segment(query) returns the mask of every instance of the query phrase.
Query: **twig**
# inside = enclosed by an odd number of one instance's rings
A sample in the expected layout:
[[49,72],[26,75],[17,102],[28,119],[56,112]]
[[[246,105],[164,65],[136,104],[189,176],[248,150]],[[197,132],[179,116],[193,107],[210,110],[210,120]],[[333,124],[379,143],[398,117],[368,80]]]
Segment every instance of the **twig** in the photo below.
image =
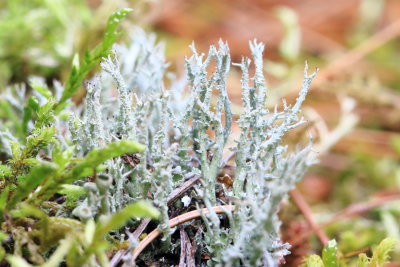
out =
[[293,189],[290,193],[290,194],[298,208],[299,208],[306,220],[310,226],[317,235],[322,244],[325,245],[329,242],[329,239],[325,232],[323,231],[314,219],[312,213],[312,212],[309,206],[301,194],[297,189]]
[[178,188],[172,191],[168,198],[167,203],[168,201],[168,205],[172,204],[175,200],[196,184],[200,179],[200,176],[194,176],[194,177],[190,179],[184,183]]
[[[128,233],[134,240],[138,240],[138,239],[143,232],[146,228],[149,223],[150,223],[151,219],[149,218],[144,218],[139,225],[132,234]],[[110,267],[115,267],[128,252],[128,249],[124,249],[126,250],[120,250],[116,253],[114,255],[110,262]]]
[[337,221],[338,219],[347,217],[347,218],[360,214],[364,213],[370,210],[388,202],[398,200],[400,199],[400,192],[395,194],[374,199],[373,199],[367,202],[359,203],[352,204],[337,213],[330,220],[325,223],[326,225],[331,224]]
[[195,267],[195,266],[192,253],[192,245],[188,236],[186,232],[182,227],[180,230],[180,235],[181,251],[180,258],[179,267]]
[[[324,228],[342,218],[347,218],[361,214],[386,203],[393,201],[400,200],[400,193],[396,194],[371,200],[367,202],[360,203],[356,203],[349,206],[335,214],[331,219],[324,223],[320,224],[320,227]],[[305,239],[309,237],[315,230],[311,230],[304,233],[290,244],[294,246],[300,243]]]
[[140,224],[135,230],[132,234],[132,236],[134,239],[138,239],[142,233],[146,228],[149,223],[150,223],[151,219],[150,218],[146,218],[142,220]]
[[[128,233],[128,235],[135,240],[137,240],[146,228],[149,223],[150,223],[151,219],[149,218],[144,218],[139,225],[132,234]],[[110,267],[113,267],[117,265],[124,256],[125,255],[128,253],[128,249],[124,249],[126,250],[119,250],[113,257],[110,262]]]
[[[206,208],[199,210],[195,210],[181,215],[176,217],[169,220],[170,228],[172,228],[176,226],[199,217],[203,214],[208,214],[210,211]],[[139,255],[147,246],[149,244],[163,232],[157,228],[147,235],[139,244],[135,249],[132,254],[131,263],[133,263]],[[235,207],[234,205],[226,205],[222,206],[216,206],[212,208],[215,213],[220,214],[225,212],[228,210],[233,211]]]
[[185,267],[186,265],[186,255],[187,251],[186,249],[187,243],[188,241],[186,240],[187,236],[184,232],[184,229],[181,228],[180,231],[180,244],[181,248],[180,255],[179,267]]
[[116,252],[113,257],[110,261],[110,267],[114,267],[117,266],[117,265],[122,258],[124,256],[125,252],[124,250],[120,250]]

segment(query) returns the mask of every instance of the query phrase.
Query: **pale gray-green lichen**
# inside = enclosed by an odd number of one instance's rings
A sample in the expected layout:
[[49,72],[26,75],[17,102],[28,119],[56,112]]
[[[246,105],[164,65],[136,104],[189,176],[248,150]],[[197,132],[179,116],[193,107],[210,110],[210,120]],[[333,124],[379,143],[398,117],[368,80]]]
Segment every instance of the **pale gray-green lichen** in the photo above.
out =
[[[126,156],[107,161],[105,172],[97,174],[97,182],[86,182],[87,198],[75,209],[74,214],[84,219],[116,211],[133,201],[150,197],[161,212],[160,228],[164,234],[163,240],[169,245],[173,231],[168,224],[171,214],[168,198],[172,191],[195,174],[201,176],[201,184],[182,201],[185,208],[189,203],[209,209],[210,213],[202,215],[204,224],[203,240],[196,235],[199,247],[205,248],[212,257],[207,263],[211,266],[278,266],[280,259],[289,252],[289,245],[281,242],[279,235],[280,222],[278,216],[279,205],[313,162],[310,145],[291,153],[281,143],[285,133],[305,123],[304,119],[298,115],[316,72],[308,76],[306,65],[303,84],[295,103],[291,106],[284,101],[282,110],[277,106],[271,111],[265,108],[267,89],[263,72],[263,57],[264,45],[255,41],[249,43],[255,71],[251,78],[250,71],[251,59],[243,58],[239,64],[232,64],[228,44],[220,41],[217,46],[211,46],[207,55],[201,54],[191,45],[193,55],[185,60],[187,78],[188,96],[182,89],[186,84],[175,80],[171,82],[172,88],[164,89],[163,83],[168,75],[162,45],[156,43],[154,37],[146,35],[143,31],[136,29],[131,45],[116,47],[115,56],[104,59],[101,65],[104,71],[98,80],[89,84],[82,119],[77,115],[72,116],[69,124],[72,140],[76,146],[77,153],[84,154],[96,147],[101,147],[116,139],[134,139],[147,147],[146,152]],[[223,159],[230,136],[233,119],[228,93],[227,76],[232,65],[239,67],[242,73],[242,112],[236,122],[241,130],[235,146],[229,148],[235,152],[235,176],[232,188],[226,188],[217,182],[217,177],[226,163]],[[236,207],[233,212],[227,210],[225,215],[217,215],[211,208],[216,205],[229,204],[223,201],[228,201]],[[223,200],[217,196],[217,190],[226,196]]]

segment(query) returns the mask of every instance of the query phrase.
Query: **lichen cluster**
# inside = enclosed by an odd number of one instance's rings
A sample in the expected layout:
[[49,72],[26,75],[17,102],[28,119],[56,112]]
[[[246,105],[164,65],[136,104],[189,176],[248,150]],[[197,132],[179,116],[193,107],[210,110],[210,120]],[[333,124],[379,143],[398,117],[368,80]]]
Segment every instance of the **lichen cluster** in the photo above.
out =
[[[105,41],[85,57],[80,65],[75,62],[68,82],[63,86],[57,82],[52,91],[40,80],[32,81],[33,96],[26,98],[24,88],[11,88],[7,97],[16,121],[23,117],[22,123],[1,122],[0,141],[2,155],[9,160],[7,164],[0,165],[1,189],[0,204],[2,219],[2,238],[13,245],[2,249],[2,257],[7,254],[7,260],[16,266],[21,263],[43,264],[47,261],[72,263],[74,259],[81,264],[107,266],[109,260],[106,253],[108,247],[113,253],[124,250],[124,257],[120,258],[127,266],[133,261],[132,252],[139,242],[131,233],[139,225],[132,217],[157,217],[157,212],[142,200],[150,201],[160,212],[158,227],[163,232],[162,246],[139,256],[137,260],[161,257],[168,254],[178,255],[180,239],[193,240],[197,250],[193,258],[197,266],[276,266],[289,251],[290,246],[279,239],[279,206],[313,161],[310,144],[290,151],[282,142],[286,133],[306,122],[298,115],[316,72],[308,76],[306,65],[303,84],[294,105],[277,105],[273,111],[266,108],[268,90],[263,72],[263,59],[264,45],[256,41],[249,42],[252,59],[245,58],[239,63],[231,63],[228,44],[220,41],[217,46],[211,46],[207,54],[200,53],[191,45],[193,55],[185,60],[186,80],[176,79],[169,71],[163,52],[163,45],[155,41],[155,37],[139,29],[132,31],[131,43],[127,45],[116,45],[112,53],[106,52],[116,38],[113,34],[124,12],[111,17]],[[241,71],[242,101],[242,113],[233,114],[228,94],[228,77],[231,67]],[[82,106],[69,105],[70,99],[92,67],[100,64],[102,70],[86,83],[86,96]],[[179,225],[180,234],[168,224],[171,218],[202,208],[208,209],[208,214],[201,213],[202,220]],[[177,197],[170,197],[186,183],[195,178],[192,186],[187,188]],[[232,140],[232,124],[237,124],[240,131],[238,140]],[[212,207],[219,206],[223,209],[233,204],[220,215]],[[211,255],[207,261],[201,258],[202,254]],[[108,246],[103,244],[105,239],[111,242]],[[221,183],[221,177],[231,182]],[[55,228],[58,235],[49,234]],[[226,173],[227,166],[234,172]]]
[[[174,87],[179,83],[172,81],[172,88],[164,89],[164,82],[167,70],[160,44],[155,44],[153,36],[147,36],[142,30],[136,30],[130,46],[117,47],[114,55],[102,60],[103,73],[89,83],[82,119],[74,117],[70,121],[83,121],[77,126],[72,126],[72,138],[81,151],[88,151],[113,140],[125,139],[138,141],[147,146],[146,153],[129,156],[136,163],[128,164],[117,158],[109,162],[108,169],[115,182],[104,194],[98,189],[99,198],[105,197],[109,199],[109,212],[117,210],[131,201],[150,197],[161,213],[160,227],[163,231],[163,239],[169,246],[175,229],[170,229],[168,223],[172,211],[167,197],[184,182],[195,175],[201,176],[201,183],[185,195],[186,206],[209,208],[210,213],[203,216],[204,227],[202,245],[212,256],[208,264],[220,266],[270,266],[277,265],[282,256],[288,253],[289,244],[283,244],[279,238],[280,221],[277,215],[279,205],[313,161],[310,151],[311,145],[289,154],[287,146],[282,146],[281,141],[285,134],[305,122],[298,114],[316,72],[309,76],[305,67],[304,81],[295,104],[291,106],[284,101],[282,111],[277,105],[272,112],[265,108],[267,89],[263,72],[263,55],[264,45],[255,41],[249,43],[255,70],[254,76],[250,78],[251,59],[243,58],[241,63],[232,64],[227,43],[220,41],[217,47],[211,46],[207,55],[201,54],[191,45],[193,55],[185,60],[188,92]],[[227,76],[232,65],[240,68],[242,75],[241,83],[242,87],[243,112],[237,117],[232,114],[228,93]],[[233,180],[232,188],[218,182],[218,176],[227,163],[223,157],[229,149],[234,153],[235,177],[226,177]],[[232,123],[237,123],[241,131],[235,147],[226,147],[231,133]],[[226,215],[217,215],[210,207],[234,203],[236,208],[233,213],[227,210]],[[117,94],[112,97],[110,91],[110,77],[114,80]],[[102,202],[94,201],[90,210],[99,210]],[[98,92],[104,92],[108,97],[100,97]],[[89,205],[87,200],[81,205]],[[99,104],[99,98],[105,99]],[[102,89],[103,83],[108,87]]]

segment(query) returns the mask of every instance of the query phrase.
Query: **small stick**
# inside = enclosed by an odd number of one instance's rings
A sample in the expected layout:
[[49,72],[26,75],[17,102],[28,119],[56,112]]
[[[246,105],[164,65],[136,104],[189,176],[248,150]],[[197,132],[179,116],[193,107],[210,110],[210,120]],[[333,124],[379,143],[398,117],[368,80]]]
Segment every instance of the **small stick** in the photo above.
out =
[[186,239],[187,237],[184,232],[184,229],[180,229],[180,244],[181,248],[180,257],[179,266],[177,267],[184,267],[186,266],[186,262],[187,244],[188,240]]
[[312,213],[312,212],[309,206],[301,194],[297,189],[293,189],[290,193],[290,194],[298,208],[299,208],[306,220],[310,226],[317,235],[322,244],[325,245],[329,242],[329,238],[314,219]]
[[[137,240],[150,222],[152,220],[149,218],[144,218],[139,225],[132,234],[127,233],[129,234],[127,235],[131,235],[132,238]],[[116,266],[128,251],[128,249],[124,249],[126,250],[120,250],[116,253],[114,255],[110,262],[110,267],[112,267]]]
[[[207,214],[210,212],[208,208],[204,208],[200,210],[195,210],[181,215],[176,217],[169,220],[170,228],[172,228],[176,226],[199,217],[203,214]],[[155,239],[163,232],[157,228],[147,235],[139,244],[134,250],[132,254],[132,264],[142,251]],[[228,210],[233,211],[235,207],[234,205],[226,205],[222,206],[218,206],[212,207],[213,211],[218,214],[224,213]]]
[[192,245],[188,236],[188,235],[184,229],[185,228],[181,228],[180,231],[180,235],[181,251],[180,258],[179,267],[195,267],[192,253]]
[[172,204],[172,203],[189,189],[195,185],[200,179],[200,176],[194,176],[194,177],[185,182],[178,188],[172,191],[167,200],[168,205]]
[[[321,227],[325,227],[335,222],[341,218],[348,218],[356,215],[361,214],[388,202],[395,201],[400,199],[400,193],[399,193],[388,196],[382,197],[368,201],[368,202],[357,203],[353,204],[338,212],[330,219],[326,222],[321,224]],[[290,244],[294,246],[300,243],[315,231],[311,230],[304,233]]]
[[194,245],[192,244],[196,244],[196,240],[193,240],[193,243],[191,243],[187,233],[186,231],[184,232],[187,238],[189,243],[187,245],[187,250],[186,261],[187,267],[195,267],[195,262],[194,255],[196,252],[197,247]]
[[125,250],[120,250],[118,251],[117,251],[111,260],[109,264],[110,264],[110,267],[115,267],[122,258],[124,256],[125,252]]
[[146,218],[142,220],[140,224],[135,230],[132,235],[132,236],[134,239],[138,239],[149,223],[150,223],[151,219],[150,218]]
[[346,217],[350,217],[355,215],[365,213],[365,212],[377,207],[388,202],[393,201],[400,199],[400,193],[396,193],[394,194],[373,199],[367,202],[357,203],[352,204],[348,206],[344,209],[336,213],[327,223],[328,224],[332,223],[336,221],[340,218]]

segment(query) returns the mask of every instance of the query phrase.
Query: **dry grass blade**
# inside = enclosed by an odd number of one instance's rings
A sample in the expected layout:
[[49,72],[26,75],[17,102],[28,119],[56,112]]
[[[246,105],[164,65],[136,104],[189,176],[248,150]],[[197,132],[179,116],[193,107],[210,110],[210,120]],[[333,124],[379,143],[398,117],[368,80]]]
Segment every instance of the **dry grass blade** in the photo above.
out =
[[293,189],[290,193],[290,194],[293,199],[295,203],[302,213],[310,226],[317,235],[322,244],[325,245],[329,242],[329,239],[325,232],[324,232],[315,220],[314,220],[311,209],[301,194],[297,189]]
[[343,70],[352,65],[363,58],[371,52],[394,38],[400,35],[400,19],[392,23],[363,42],[358,46],[346,53],[339,57],[324,68],[322,70],[315,79],[313,83],[313,87],[317,87],[331,77],[339,73],[343,72]]
[[[392,201],[396,201],[400,200],[400,192],[392,195],[378,198],[365,202],[352,204],[337,213],[331,219],[324,223],[318,227],[325,227],[330,225],[334,223],[340,219],[349,218],[359,215],[384,204]],[[299,236],[296,240],[292,241],[291,245],[294,246],[300,243],[314,232],[314,229],[313,229]]]

